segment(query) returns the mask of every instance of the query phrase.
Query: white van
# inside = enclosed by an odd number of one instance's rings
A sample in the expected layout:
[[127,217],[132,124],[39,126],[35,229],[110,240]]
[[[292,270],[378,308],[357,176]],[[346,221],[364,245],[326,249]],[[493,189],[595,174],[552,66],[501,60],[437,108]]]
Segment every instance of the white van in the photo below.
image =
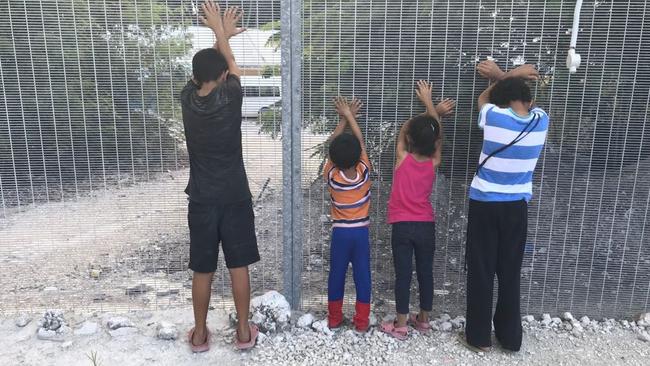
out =
[[260,76],[240,76],[243,94],[242,118],[256,119],[262,109],[268,108],[281,100],[281,77],[274,77],[264,78]]

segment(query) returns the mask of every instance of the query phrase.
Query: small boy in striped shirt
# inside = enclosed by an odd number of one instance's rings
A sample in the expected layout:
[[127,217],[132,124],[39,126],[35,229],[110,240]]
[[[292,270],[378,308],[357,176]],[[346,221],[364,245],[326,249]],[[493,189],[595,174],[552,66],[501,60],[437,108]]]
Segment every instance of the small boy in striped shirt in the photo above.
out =
[[[327,182],[331,198],[332,234],[330,250],[330,271],[328,281],[328,328],[339,328],[343,321],[342,309],[346,274],[349,263],[352,263],[353,274],[356,290],[356,302],[353,322],[357,331],[363,332],[367,331],[369,323],[371,284],[369,237],[369,222],[370,190],[371,184],[369,175],[371,167],[366,151],[362,134],[356,120],[357,113],[363,104],[356,97],[349,102],[344,98],[338,97],[333,101],[341,120],[330,137],[329,156],[324,169],[324,177]],[[352,135],[345,132],[346,126],[350,128]]]
[[[534,106],[531,91],[526,81],[538,79],[538,73],[532,65],[524,65],[505,74],[493,61],[485,61],[478,65],[478,72],[495,83],[481,94],[477,102],[480,110],[478,125],[483,131],[483,145],[478,167],[470,188],[466,254],[467,276],[467,300],[466,333],[461,335],[461,342],[475,351],[487,351],[491,345],[492,321],[499,344],[507,350],[519,351],[522,341],[522,331],[520,311],[520,275],[527,234],[527,215],[528,203],[532,196],[532,183],[534,170],[545,143],[550,118],[544,110]],[[493,284],[495,273],[498,279],[498,299],[494,317],[492,313]]]

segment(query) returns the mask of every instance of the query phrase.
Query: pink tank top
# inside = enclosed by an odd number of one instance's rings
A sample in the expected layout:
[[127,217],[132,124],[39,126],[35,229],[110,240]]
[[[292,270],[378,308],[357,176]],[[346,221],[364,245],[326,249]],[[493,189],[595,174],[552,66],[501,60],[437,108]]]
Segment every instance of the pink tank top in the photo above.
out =
[[416,161],[412,155],[408,154],[402,163],[395,169],[390,197],[388,205],[388,223],[391,224],[399,222],[435,222],[435,217],[434,212],[430,200],[435,180],[435,172],[431,160],[420,162]]

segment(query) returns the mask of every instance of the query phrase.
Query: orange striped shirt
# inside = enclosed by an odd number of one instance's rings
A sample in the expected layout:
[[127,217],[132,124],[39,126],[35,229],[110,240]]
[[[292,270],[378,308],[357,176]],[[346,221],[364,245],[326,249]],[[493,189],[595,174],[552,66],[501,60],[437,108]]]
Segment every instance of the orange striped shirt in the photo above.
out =
[[324,177],[328,184],[332,204],[331,209],[331,214],[333,222],[333,227],[363,227],[369,225],[369,210],[371,194],[370,190],[371,186],[370,176],[371,166],[367,155],[364,150],[361,155],[360,160],[356,167],[356,177],[350,179],[328,159],[324,169]]

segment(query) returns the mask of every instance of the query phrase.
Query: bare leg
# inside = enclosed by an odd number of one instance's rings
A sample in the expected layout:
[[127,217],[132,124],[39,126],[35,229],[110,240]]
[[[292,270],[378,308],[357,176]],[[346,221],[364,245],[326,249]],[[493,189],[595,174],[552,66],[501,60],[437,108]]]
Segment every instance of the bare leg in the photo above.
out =
[[211,285],[214,273],[202,273],[194,272],[192,284],[192,298],[195,321],[195,330],[193,336],[192,343],[195,345],[200,345],[206,342],[207,334],[207,329],[206,322],[211,293]]
[[420,310],[420,312],[418,315],[417,320],[420,322],[424,322],[428,323],[429,321],[429,312],[422,310]]
[[238,318],[237,339],[242,342],[246,342],[250,341],[250,330],[248,321],[250,301],[250,287],[248,267],[242,267],[229,269],[231,278],[232,290],[233,295]]
[[404,327],[407,325],[408,315],[409,314],[397,314],[396,321],[396,327]]

